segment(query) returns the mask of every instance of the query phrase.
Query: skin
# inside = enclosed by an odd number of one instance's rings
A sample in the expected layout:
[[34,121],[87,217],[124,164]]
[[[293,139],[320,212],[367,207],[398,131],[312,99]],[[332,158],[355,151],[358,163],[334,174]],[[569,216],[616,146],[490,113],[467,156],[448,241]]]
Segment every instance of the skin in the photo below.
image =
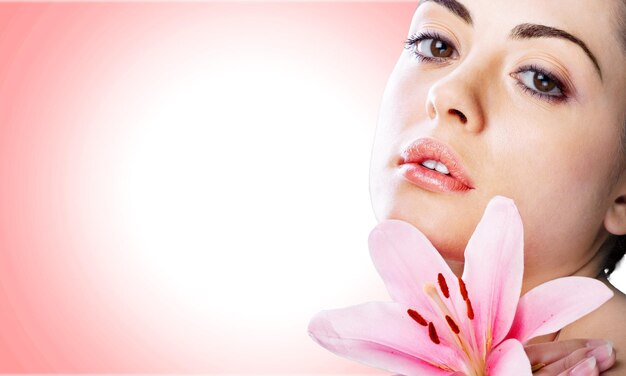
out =
[[[403,51],[389,79],[381,105],[370,167],[370,193],[376,219],[399,219],[409,222],[424,232],[458,275],[462,272],[464,249],[488,202],[496,194],[515,200],[524,224],[525,264],[523,292],[551,279],[572,275],[597,277],[607,248],[602,246],[610,235],[626,235],[626,170],[620,141],[626,118],[626,72],[624,68],[626,53],[621,47],[620,34],[615,22],[597,22],[601,20],[614,20],[617,0],[569,0],[566,8],[561,1],[461,0],[473,19],[472,26],[436,1],[422,2],[416,9],[408,36],[427,30],[436,32],[448,41],[437,61],[419,61],[415,55],[416,51],[432,57],[431,43],[440,40],[426,39]],[[474,184],[474,189],[463,192],[431,192],[410,183],[401,176],[395,164],[403,147],[422,137],[430,137],[445,143],[456,152]],[[603,338],[613,341],[618,363],[602,375],[626,375],[626,326],[622,317],[626,309],[626,296],[614,288],[615,297],[597,310],[562,330],[559,341],[577,338]],[[590,58],[577,43],[558,38],[508,39],[510,30],[522,23],[540,24],[565,30],[584,42],[597,61],[602,79]],[[550,95],[560,94],[558,88],[545,92],[533,82],[536,70],[517,71],[530,63],[559,77],[565,86],[566,101],[547,101],[521,89],[520,83],[532,91]],[[554,340],[555,334],[533,340],[538,343]],[[569,349],[560,359],[584,345]]]

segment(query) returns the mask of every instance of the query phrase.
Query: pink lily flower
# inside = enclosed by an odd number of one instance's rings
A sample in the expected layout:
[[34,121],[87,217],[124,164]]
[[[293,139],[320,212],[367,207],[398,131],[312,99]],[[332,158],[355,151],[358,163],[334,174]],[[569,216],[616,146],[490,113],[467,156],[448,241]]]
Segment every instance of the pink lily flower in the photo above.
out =
[[612,291],[598,280],[582,277],[566,277],[553,280],[536,287],[520,298],[523,273],[523,226],[517,209],[511,199],[496,195],[489,203],[465,250],[465,264],[462,278],[456,277],[438,252],[424,235],[409,223],[398,220],[382,220],[369,235],[369,247],[372,259],[393,301],[389,302],[371,302],[341,309],[323,311],[314,316],[309,325],[308,332],[317,343],[338,355],[378,368],[405,375],[532,375],[531,366],[522,346],[532,338],[554,332],[594,310],[612,297]]

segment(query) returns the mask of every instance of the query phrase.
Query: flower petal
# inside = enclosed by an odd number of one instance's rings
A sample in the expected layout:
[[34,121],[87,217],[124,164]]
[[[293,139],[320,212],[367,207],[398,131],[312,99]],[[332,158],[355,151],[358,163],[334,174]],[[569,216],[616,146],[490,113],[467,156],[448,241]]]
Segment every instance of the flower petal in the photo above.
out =
[[[521,291],[523,272],[523,228],[521,218],[513,200],[500,196],[495,196],[489,202],[481,219],[468,243],[465,253],[465,265],[463,279],[466,283],[475,316],[473,323],[477,334],[478,348],[484,348],[484,341],[492,341],[493,347],[504,339],[512,324]],[[486,332],[487,338],[482,337]]]
[[425,301],[426,295],[423,290],[425,284],[430,283],[437,284],[437,277],[440,272],[444,276],[451,288],[458,285],[457,279],[441,256],[424,234],[408,222],[390,219],[381,221],[370,233],[368,240],[371,257],[379,274],[383,280],[392,299],[410,306],[429,306]]
[[[381,221],[370,233],[368,241],[371,257],[378,272],[383,280],[392,299],[418,311],[426,320],[433,323],[437,330],[438,334],[450,342],[456,341],[454,336],[438,306],[432,302],[425,290],[426,284],[432,284],[444,303],[450,311],[456,312],[456,309],[451,309],[455,300],[462,301],[458,280],[442,257],[422,232],[408,222],[393,219]],[[439,284],[439,273],[444,278],[450,298],[445,298]],[[459,316],[452,314],[455,318]]]
[[611,298],[614,294],[604,283],[592,278],[573,276],[560,278],[544,283],[534,288],[521,297],[512,327],[506,338],[514,338],[524,343],[535,337],[555,332],[594,310]]
[[532,374],[530,362],[524,351],[522,344],[518,340],[510,339],[503,342],[492,350],[487,359],[487,374],[490,376],[495,376],[502,375],[506,376],[510,375],[523,376],[531,376]]
[[323,347],[340,356],[392,372],[417,375],[446,375],[451,371],[438,368],[434,364],[447,365],[451,368],[460,369],[462,361],[458,353],[443,341],[437,345],[429,339],[427,329],[414,321],[408,316],[405,306],[394,302],[370,302],[346,308],[322,311],[313,317],[308,328],[310,336]]

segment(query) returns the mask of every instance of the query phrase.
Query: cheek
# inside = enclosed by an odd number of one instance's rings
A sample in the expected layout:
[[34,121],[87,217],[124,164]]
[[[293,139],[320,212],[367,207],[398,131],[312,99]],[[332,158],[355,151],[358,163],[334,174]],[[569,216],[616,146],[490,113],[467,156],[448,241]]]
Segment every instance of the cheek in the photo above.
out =
[[420,95],[421,92],[427,92],[427,86],[418,80],[411,79],[408,72],[406,59],[401,57],[389,78],[382,98],[373,145],[370,164],[370,191],[375,211],[382,205],[382,201],[391,199],[391,195],[395,188],[391,185],[398,182],[391,178],[391,174],[395,167],[399,153],[406,144],[419,137],[424,131],[424,127],[416,126],[419,121],[423,121],[426,117],[423,108],[425,108],[425,95]]
[[514,150],[510,150],[510,156],[498,170],[508,172],[502,187],[503,191],[510,191],[518,204],[524,221],[526,258],[529,267],[540,266],[549,268],[561,268],[570,271],[587,259],[588,253],[601,229],[608,198],[606,187],[611,165],[606,146],[598,148],[594,141],[584,142],[574,134],[564,137],[553,138],[545,134],[537,140],[519,139],[515,145],[525,145],[531,153]]
[[416,78],[416,72],[411,70],[411,63],[405,52],[400,58],[388,80],[383,96],[379,112],[373,147],[370,174],[376,174],[383,173],[383,170],[390,167],[390,163],[394,161],[405,144],[425,135],[430,132],[430,127],[424,122],[428,120],[426,112],[426,100],[428,92],[429,83]]
[[425,73],[416,71],[414,63],[405,51],[398,61],[387,83],[383,96],[380,112],[381,119],[385,127],[399,129],[409,127],[414,127],[417,123],[426,119],[426,101],[429,89],[432,84]]
[[548,273],[552,273],[556,271],[558,275],[569,274],[580,268],[592,256],[590,252],[597,240],[602,226],[603,211],[598,210],[599,205],[590,205],[589,197],[572,195],[568,197],[561,195],[550,197],[544,200],[534,200],[525,210],[523,216],[525,236],[525,260],[529,271]]

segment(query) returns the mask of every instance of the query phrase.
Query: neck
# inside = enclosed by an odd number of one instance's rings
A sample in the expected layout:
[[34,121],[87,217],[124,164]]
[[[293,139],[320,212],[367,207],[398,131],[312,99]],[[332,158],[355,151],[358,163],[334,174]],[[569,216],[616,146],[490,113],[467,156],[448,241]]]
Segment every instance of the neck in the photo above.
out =
[[461,277],[463,272],[464,266],[464,262],[462,261],[446,260],[446,262],[449,266],[454,274],[458,277]]
[[[543,273],[530,273],[527,267],[525,271],[522,288],[522,295],[533,288],[552,279],[569,276],[581,276],[593,278],[601,278],[604,276],[602,272],[602,266],[608,253],[612,250],[618,237],[609,237],[608,233],[605,231],[598,236],[591,248],[596,250],[590,254],[589,258],[578,264],[568,270],[554,270],[547,274]],[[446,260],[453,273],[458,277],[462,276],[464,265],[464,261],[452,260]]]
[[552,270],[547,273],[529,273],[526,269],[522,289],[522,294],[543,283],[549,280],[569,276],[580,276],[592,278],[599,278],[603,276],[602,266],[608,253],[612,250],[615,244],[616,237],[610,237],[606,231],[603,235],[598,237],[590,249],[595,250],[589,253],[589,258],[579,263],[569,267],[570,269]]

